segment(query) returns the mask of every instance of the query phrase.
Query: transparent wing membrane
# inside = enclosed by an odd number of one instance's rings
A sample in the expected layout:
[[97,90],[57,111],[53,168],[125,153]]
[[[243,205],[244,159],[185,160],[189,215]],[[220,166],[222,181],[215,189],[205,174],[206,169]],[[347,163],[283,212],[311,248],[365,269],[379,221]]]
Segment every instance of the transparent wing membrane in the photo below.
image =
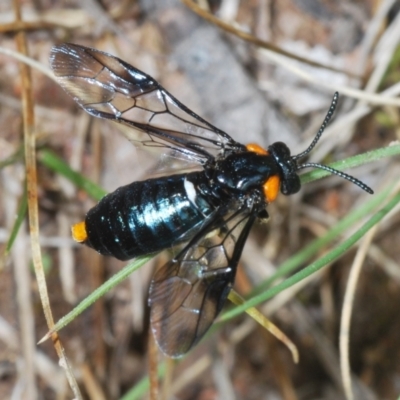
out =
[[256,217],[256,213],[245,206],[243,209],[226,216],[218,217],[193,239],[180,253],[177,257],[167,263],[156,272],[151,283],[149,301],[151,308],[151,324],[154,335],[159,346],[164,353],[172,357],[179,357],[184,354],[199,341],[209,328],[220,311],[226,299],[233,284],[239,259],[249,231]]
[[154,79],[118,58],[96,50],[73,44],[64,44],[53,47],[50,58],[50,63],[59,83],[74,99],[80,106],[93,116],[109,119],[129,125],[141,131],[133,131],[128,135],[130,140],[146,146],[156,146],[170,149],[174,149],[195,159],[201,164],[218,156],[222,156],[228,151],[242,150],[243,146],[234,141],[229,135],[210,124],[182,104],[157,83]]

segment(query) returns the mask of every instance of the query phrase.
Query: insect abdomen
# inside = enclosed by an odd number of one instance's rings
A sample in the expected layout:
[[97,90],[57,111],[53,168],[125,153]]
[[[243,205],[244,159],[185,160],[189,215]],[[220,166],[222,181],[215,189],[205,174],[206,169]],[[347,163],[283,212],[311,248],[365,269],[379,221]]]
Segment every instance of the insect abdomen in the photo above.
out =
[[201,179],[203,173],[185,174],[136,182],[119,188],[114,192],[106,196],[93,208],[88,213],[84,222],[87,235],[85,243],[104,255],[111,255],[122,260],[130,259],[145,254],[153,253],[172,246],[178,243],[199,225],[212,210],[203,197],[197,205],[195,186],[191,181]]

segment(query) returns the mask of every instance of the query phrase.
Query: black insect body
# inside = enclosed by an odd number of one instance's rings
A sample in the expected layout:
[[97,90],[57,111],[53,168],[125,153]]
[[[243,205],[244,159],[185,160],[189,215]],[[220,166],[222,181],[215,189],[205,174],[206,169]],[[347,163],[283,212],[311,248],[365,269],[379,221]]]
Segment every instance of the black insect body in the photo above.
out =
[[87,234],[86,244],[97,250],[104,255],[111,255],[121,260],[127,260],[142,255],[160,251],[183,241],[200,227],[205,219],[211,215],[214,208],[212,198],[207,198],[200,188],[207,183],[203,173],[183,174],[137,182],[121,187],[101,200],[99,204],[88,212],[85,221],[85,227]]
[[265,217],[267,205],[276,198],[279,191],[286,195],[295,194],[300,188],[299,169],[310,167],[322,168],[351,181],[370,193],[371,189],[353,177],[320,164],[298,164],[297,160],[308,154],[317,142],[334,111],[338,97],[337,92],[323,124],[308,150],[293,157],[285,143],[277,142],[265,149],[253,144],[245,146],[233,140],[229,135],[213,126],[184,106],[149,76],[117,58],[97,50],[73,44],[63,44],[52,48],[50,62],[58,81],[80,106],[93,116],[109,119],[134,127],[132,140],[145,146],[159,147],[165,152],[172,151],[201,167],[199,171],[171,175],[132,183],[106,196],[88,212],[84,221],[73,226],[73,235],[76,240],[86,244],[103,254],[125,260],[180,245],[185,246],[175,257],[156,272],[150,285],[151,326],[157,342],[163,352],[174,358],[184,354],[200,340],[220,311],[233,284],[238,262],[252,224],[258,218]]

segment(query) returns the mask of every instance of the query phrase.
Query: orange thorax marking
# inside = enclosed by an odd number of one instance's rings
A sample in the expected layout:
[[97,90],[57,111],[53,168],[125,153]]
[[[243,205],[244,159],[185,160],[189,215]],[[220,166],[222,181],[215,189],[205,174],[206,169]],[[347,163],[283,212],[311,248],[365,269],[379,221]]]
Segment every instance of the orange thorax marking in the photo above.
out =
[[280,186],[280,177],[277,175],[273,175],[264,183],[263,187],[264,195],[268,203],[269,203],[275,200],[279,192]]
[[[275,200],[279,192],[280,186],[280,177],[277,175],[273,175],[264,183],[263,188],[264,195],[267,202],[269,203]],[[269,152],[257,144],[253,143],[246,145],[247,150],[255,153],[259,155],[268,155]]]
[[253,152],[260,155],[268,155],[269,153],[269,152],[257,144],[251,143],[247,145],[246,144],[246,149],[251,152]]

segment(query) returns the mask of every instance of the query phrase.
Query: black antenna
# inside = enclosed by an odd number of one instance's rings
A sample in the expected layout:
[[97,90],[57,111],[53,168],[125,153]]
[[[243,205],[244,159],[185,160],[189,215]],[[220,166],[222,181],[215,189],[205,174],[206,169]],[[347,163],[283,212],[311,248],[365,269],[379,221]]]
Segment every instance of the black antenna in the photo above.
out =
[[370,187],[362,182],[356,178],[343,172],[322,164],[314,163],[306,163],[298,166],[297,165],[297,170],[309,167],[312,167],[322,169],[332,173],[349,181],[355,184],[362,189],[370,194],[373,194],[374,192]]
[[[345,179],[355,184],[362,189],[371,194],[375,193],[370,187],[354,177],[345,173],[335,169],[322,164],[314,163],[305,163],[297,166],[297,170],[309,167],[317,168],[322,169]],[[307,155],[314,147],[317,143],[329,122],[336,108],[339,96],[339,92],[335,92],[330,107],[320,128],[314,139],[308,148],[303,152],[297,155],[292,157],[292,160],[296,160],[301,158]]]
[[339,96],[339,92],[335,92],[329,109],[321,126],[313,141],[307,149],[301,153],[292,157],[293,160],[296,160],[302,158],[310,152],[314,147],[319,140],[321,136],[329,122],[336,108]]

